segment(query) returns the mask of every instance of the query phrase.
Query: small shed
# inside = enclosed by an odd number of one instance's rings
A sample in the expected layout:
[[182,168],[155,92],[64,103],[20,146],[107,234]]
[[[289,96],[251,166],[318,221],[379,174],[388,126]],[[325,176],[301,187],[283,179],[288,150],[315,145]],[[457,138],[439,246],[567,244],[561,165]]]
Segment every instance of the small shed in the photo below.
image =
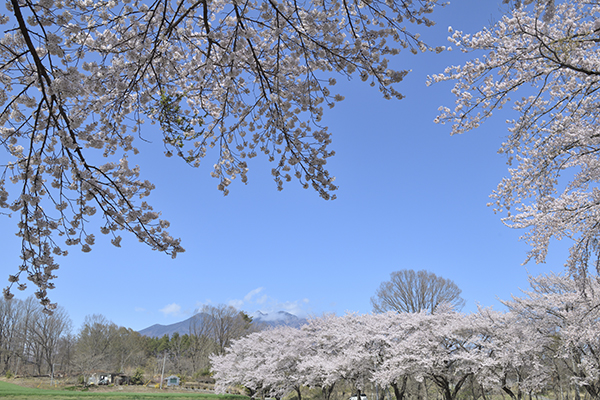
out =
[[129,384],[129,378],[127,375],[120,373],[109,373],[99,371],[101,372],[96,372],[91,374],[91,375],[88,379],[88,385],[107,385],[112,384],[117,385]]
[[105,372],[96,372],[91,374],[91,375],[88,379],[88,385],[105,385],[112,384],[113,382],[113,377],[118,374],[113,374]]
[[175,386],[179,386],[180,384],[180,378],[177,376],[173,375],[166,378],[167,386],[168,387]]

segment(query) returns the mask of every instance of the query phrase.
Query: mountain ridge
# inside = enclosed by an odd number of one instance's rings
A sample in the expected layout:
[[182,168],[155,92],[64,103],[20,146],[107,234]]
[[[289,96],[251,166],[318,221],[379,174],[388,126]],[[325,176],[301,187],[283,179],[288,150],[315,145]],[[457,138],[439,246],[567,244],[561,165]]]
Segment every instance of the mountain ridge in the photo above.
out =
[[[190,334],[191,327],[198,324],[202,324],[206,314],[202,313],[198,313],[184,320],[169,325],[155,324],[138,331],[141,335],[151,337],[161,337],[165,335],[171,336],[177,332],[179,335]],[[297,328],[305,324],[307,320],[285,311],[279,311],[272,313],[257,311],[249,315],[253,322],[268,327],[285,326],[289,326]]]

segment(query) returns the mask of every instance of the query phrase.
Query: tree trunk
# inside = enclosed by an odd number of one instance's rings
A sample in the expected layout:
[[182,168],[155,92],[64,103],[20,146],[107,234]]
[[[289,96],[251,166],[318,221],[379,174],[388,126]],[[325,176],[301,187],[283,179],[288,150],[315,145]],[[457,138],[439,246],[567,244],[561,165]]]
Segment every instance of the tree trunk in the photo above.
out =
[[330,386],[326,386],[322,387],[322,391],[323,399],[326,400],[330,400],[331,395],[335,386],[335,383]]
[[515,395],[515,393],[509,388],[503,385],[502,390],[510,396],[512,400],[520,400],[520,396]]
[[[417,400],[427,400],[427,396],[426,391],[427,393],[426,386],[424,390],[425,383],[424,381],[418,383],[417,392],[417,397],[416,395]],[[425,393],[425,398],[423,397],[423,393]]]
[[486,396],[485,390],[483,386],[484,385],[480,385],[481,395],[483,399],[484,400],[488,400]]
[[477,400],[479,396],[477,396],[475,389],[474,380],[472,377],[470,381],[471,385],[471,389],[473,400]]
[[407,381],[407,377],[403,377],[400,382],[395,382],[391,384],[392,387],[394,391],[394,393],[396,400],[403,400],[404,397],[406,392]]

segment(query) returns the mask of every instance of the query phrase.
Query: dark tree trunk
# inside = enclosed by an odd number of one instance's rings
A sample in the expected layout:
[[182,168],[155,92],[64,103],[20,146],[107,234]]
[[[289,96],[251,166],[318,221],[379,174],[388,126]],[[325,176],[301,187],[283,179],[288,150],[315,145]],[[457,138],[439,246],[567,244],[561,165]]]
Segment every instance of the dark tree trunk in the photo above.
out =
[[326,386],[322,387],[322,395],[324,400],[330,400],[331,395],[335,386],[335,383],[330,386]]
[[403,377],[398,383],[398,381],[391,384],[392,387],[394,391],[394,393],[396,400],[403,400],[406,392],[407,381],[407,377]]

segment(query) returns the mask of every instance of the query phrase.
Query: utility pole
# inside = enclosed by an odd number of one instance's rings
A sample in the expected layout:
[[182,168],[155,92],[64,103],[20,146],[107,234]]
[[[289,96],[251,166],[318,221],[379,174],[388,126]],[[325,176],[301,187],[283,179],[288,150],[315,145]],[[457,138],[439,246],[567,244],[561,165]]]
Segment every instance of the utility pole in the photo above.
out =
[[[51,368],[51,386],[54,386],[54,375],[55,367],[55,363],[52,363]],[[61,365],[63,364],[59,364],[59,366]]]
[[160,389],[162,389],[164,377],[164,371],[166,359],[166,351],[164,354],[162,369],[161,376]]

